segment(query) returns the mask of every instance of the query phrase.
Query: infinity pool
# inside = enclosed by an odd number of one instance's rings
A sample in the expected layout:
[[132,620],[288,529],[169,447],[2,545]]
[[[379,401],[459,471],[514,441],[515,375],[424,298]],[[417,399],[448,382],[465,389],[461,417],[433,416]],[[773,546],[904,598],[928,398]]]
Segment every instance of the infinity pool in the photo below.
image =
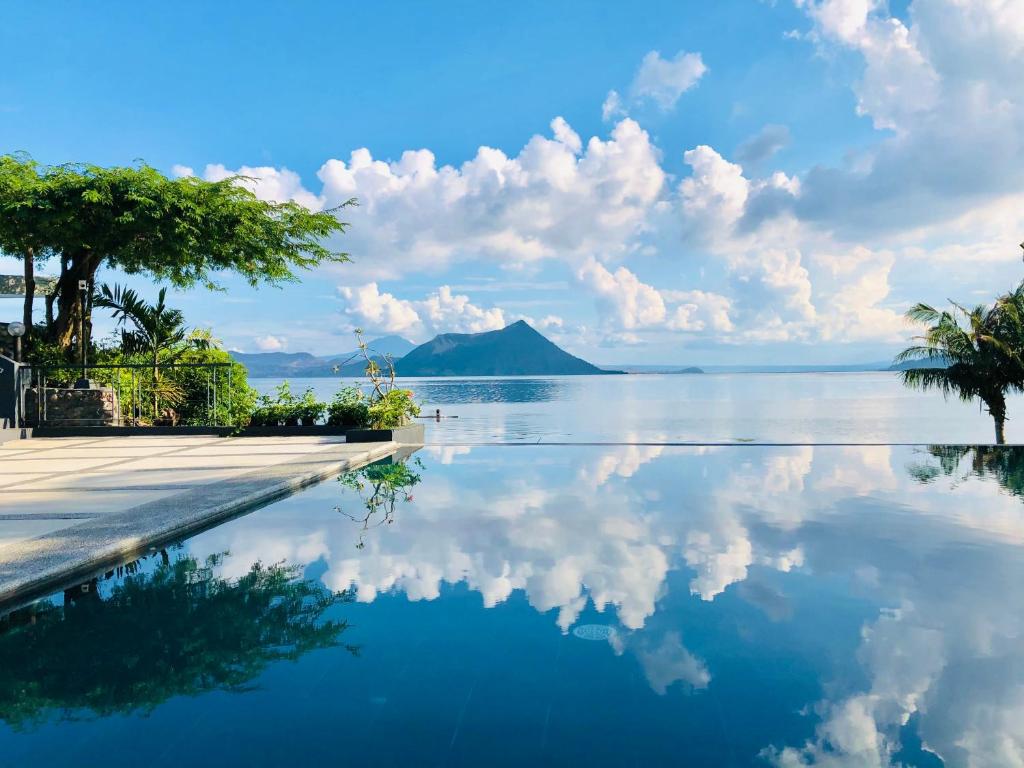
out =
[[1024,757],[1024,453],[1015,449],[790,447],[661,448],[653,447],[462,446],[424,449],[402,463],[379,465],[317,486],[9,615],[0,624],[0,765],[87,766],[130,762],[153,766],[476,766],[1015,765]]

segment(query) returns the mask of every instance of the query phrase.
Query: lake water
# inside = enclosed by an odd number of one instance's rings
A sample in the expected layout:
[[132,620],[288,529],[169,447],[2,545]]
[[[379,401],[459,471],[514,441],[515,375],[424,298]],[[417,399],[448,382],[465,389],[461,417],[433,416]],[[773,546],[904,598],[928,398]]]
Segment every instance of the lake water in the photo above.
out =
[[[384,464],[320,484],[0,620],[0,764],[14,766],[104,766],[129,760],[152,766],[797,766],[1011,766],[1024,754],[1024,450],[803,446],[477,446],[430,445],[401,464]],[[557,434],[566,422],[538,427],[545,400],[535,392],[518,433]],[[655,379],[619,385],[657,391]],[[743,425],[766,424],[748,410]],[[557,382],[552,388],[610,386]]]
[[[525,442],[691,442],[986,443],[994,441],[991,417],[976,404],[944,399],[940,394],[908,390],[895,372],[846,373],[656,375],[433,379],[403,379],[402,384],[412,389],[427,415],[440,408],[444,417],[440,422],[428,422],[428,441],[446,443]],[[294,392],[312,387],[321,399],[329,400],[340,386],[336,379],[291,379]],[[1024,427],[1018,429],[1016,417],[1024,418],[1024,397],[1016,396],[1009,400],[1008,441],[1024,440]],[[251,384],[262,392],[272,391],[280,379],[254,379]]]

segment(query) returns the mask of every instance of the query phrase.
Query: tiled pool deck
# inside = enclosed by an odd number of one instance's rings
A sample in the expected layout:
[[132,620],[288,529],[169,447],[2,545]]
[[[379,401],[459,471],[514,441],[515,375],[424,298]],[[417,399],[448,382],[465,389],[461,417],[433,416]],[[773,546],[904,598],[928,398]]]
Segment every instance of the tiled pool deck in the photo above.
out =
[[346,444],[343,438],[286,437],[282,438],[160,437],[132,437],[28,439],[0,444],[0,603],[59,577],[132,553],[152,540],[185,533],[327,476],[389,456],[399,448],[395,443]]

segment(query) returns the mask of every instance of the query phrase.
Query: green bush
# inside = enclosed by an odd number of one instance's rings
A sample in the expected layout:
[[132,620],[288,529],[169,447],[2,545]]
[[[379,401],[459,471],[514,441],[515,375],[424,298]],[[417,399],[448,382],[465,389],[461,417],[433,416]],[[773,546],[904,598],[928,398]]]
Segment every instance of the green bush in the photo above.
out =
[[359,388],[355,386],[343,387],[337,394],[327,408],[327,424],[337,426],[365,428],[370,424],[369,404],[365,396]]
[[322,418],[327,408],[325,404],[318,401],[312,389],[307,389],[299,399],[292,393],[289,383],[285,380],[276,389],[274,396],[264,395],[259,398],[258,405],[252,413],[251,426],[283,426],[313,425]]
[[420,413],[420,408],[413,399],[413,393],[409,390],[395,388],[384,393],[372,401],[368,409],[369,415],[369,426],[374,429],[392,429],[406,425]]

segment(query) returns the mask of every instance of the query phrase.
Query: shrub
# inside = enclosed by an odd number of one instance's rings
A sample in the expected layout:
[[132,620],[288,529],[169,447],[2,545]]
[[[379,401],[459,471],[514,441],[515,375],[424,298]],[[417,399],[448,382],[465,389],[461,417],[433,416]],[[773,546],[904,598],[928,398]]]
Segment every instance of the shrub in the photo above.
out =
[[357,427],[367,427],[370,423],[369,404],[365,396],[357,386],[349,386],[340,390],[329,405],[327,412],[327,423],[334,426]]
[[368,408],[370,427],[374,429],[391,429],[403,426],[407,424],[420,413],[420,409],[413,399],[413,393],[409,390],[395,388],[383,393],[372,402]]
[[264,395],[259,398],[259,403],[253,412],[250,424],[254,426],[283,426],[312,425],[322,418],[327,406],[317,400],[312,389],[307,389],[300,398],[295,397],[288,382],[284,381],[277,388],[274,396]]

